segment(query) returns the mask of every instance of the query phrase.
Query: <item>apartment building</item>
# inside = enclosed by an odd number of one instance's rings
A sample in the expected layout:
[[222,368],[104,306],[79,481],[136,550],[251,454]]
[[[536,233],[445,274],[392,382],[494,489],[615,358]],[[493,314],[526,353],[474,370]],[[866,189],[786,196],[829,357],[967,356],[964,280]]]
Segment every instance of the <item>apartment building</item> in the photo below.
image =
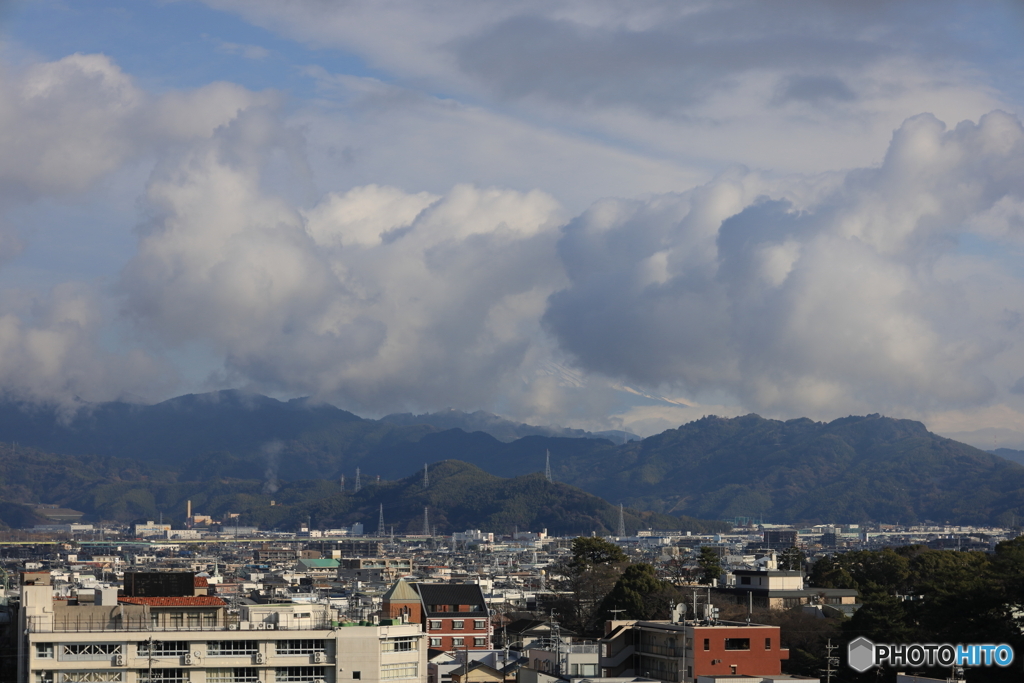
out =
[[73,683],[96,682],[139,683],[337,683],[348,680],[369,683],[426,683],[426,636],[419,625],[358,626],[337,623],[327,605],[243,605],[237,614],[229,613],[223,600],[214,596],[118,597],[116,589],[97,589],[94,604],[54,598],[49,572],[23,574],[19,613],[18,683]]
[[670,683],[693,683],[700,677],[756,676],[763,677],[781,675],[781,662],[789,658],[789,651],[780,646],[780,627],[732,622],[694,621],[676,623],[661,621],[608,621],[605,638],[601,642],[606,647],[600,661],[605,677],[640,676]]
[[433,649],[449,650],[485,650],[491,648],[491,629],[489,615],[482,590],[478,584],[410,583],[400,579],[382,597],[382,617],[420,623],[428,636],[428,646]]

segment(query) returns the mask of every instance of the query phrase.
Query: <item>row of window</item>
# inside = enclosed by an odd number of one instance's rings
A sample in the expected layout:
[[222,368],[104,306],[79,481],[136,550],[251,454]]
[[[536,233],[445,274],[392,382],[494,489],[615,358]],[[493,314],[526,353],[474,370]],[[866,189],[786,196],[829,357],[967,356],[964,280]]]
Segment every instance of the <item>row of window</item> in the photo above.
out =
[[[35,683],[124,683],[126,671],[68,671],[56,672],[46,671],[35,674]],[[311,683],[317,680],[324,680],[326,667],[304,666],[302,667],[279,667],[274,670],[274,683]],[[260,683],[259,668],[221,668],[206,670],[206,683]],[[188,670],[180,669],[145,669],[138,672],[138,683],[175,683],[189,681]],[[418,672],[414,663],[409,670],[407,665],[391,665],[396,667],[403,666],[407,668],[389,670],[385,673],[382,668],[382,678],[392,679],[407,678],[415,678]],[[353,678],[359,679],[358,672],[353,672]]]
[[[724,649],[734,651],[750,651],[750,638],[726,638],[724,642]],[[764,647],[765,651],[771,651],[771,637],[764,638]],[[710,639],[706,638],[703,641],[703,649],[710,652]]]
[[[438,648],[442,647],[442,638],[436,637],[429,638],[430,647]],[[454,637],[452,640],[452,647],[465,647],[465,638],[461,637]],[[486,637],[474,637],[473,640],[474,647],[486,647]]]
[[400,637],[381,640],[381,651],[386,653],[395,652],[405,652],[418,650],[418,644],[419,638],[414,636],[408,637]]
[[[55,672],[47,671],[35,674],[35,683],[122,683],[125,679],[125,671],[75,671]],[[205,672],[207,683],[260,683],[260,669],[244,667],[209,669]],[[325,667],[303,666],[301,667],[277,667],[274,671],[274,682],[279,683],[308,683],[325,677]],[[138,671],[138,682],[143,683],[175,683],[181,681],[188,681],[188,671],[183,669],[147,669]],[[381,678],[387,680],[418,678],[418,663],[400,663],[381,665]],[[353,679],[361,679],[360,672],[352,672]]]
[[[57,658],[63,661],[105,660],[117,655],[123,654],[123,645],[119,643],[67,643],[57,645]],[[179,656],[188,654],[200,643],[189,641],[170,641],[149,639],[136,644],[137,657]],[[259,641],[250,640],[212,641],[207,643],[207,656],[244,656],[253,655],[259,652]],[[276,654],[281,655],[306,655],[325,652],[326,641],[321,639],[276,640]],[[55,658],[55,643],[37,643],[35,647],[36,657],[46,659]],[[415,649],[416,637],[393,639],[383,643],[403,641],[401,645],[390,651],[406,651]]]
[[[443,627],[443,620],[429,620],[429,630],[441,630]],[[483,630],[487,628],[487,624],[486,620],[473,620],[473,630]],[[465,628],[465,620],[453,620],[451,628],[455,630],[461,630]]]

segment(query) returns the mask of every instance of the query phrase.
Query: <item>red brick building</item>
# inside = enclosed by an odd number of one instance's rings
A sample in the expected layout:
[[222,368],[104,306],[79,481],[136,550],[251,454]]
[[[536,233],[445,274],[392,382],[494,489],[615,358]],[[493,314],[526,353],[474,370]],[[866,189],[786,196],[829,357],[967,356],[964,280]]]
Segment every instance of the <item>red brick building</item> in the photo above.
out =
[[410,623],[420,623],[428,635],[428,648],[448,651],[491,649],[491,631],[488,613],[482,591],[477,584],[408,583],[400,579],[382,598],[382,618],[401,619]]
[[605,676],[641,676],[673,683],[691,683],[699,676],[724,676],[735,675],[768,676],[781,674],[781,662],[789,658],[789,650],[781,648],[779,627],[773,626],[732,622],[699,622],[673,623],[665,621],[621,621],[608,623],[601,661]]

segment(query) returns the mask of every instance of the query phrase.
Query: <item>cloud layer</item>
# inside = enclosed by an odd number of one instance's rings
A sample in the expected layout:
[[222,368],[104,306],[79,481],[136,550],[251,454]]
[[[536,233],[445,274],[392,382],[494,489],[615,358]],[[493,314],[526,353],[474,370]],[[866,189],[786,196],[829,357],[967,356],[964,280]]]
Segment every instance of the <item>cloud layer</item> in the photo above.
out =
[[[867,411],[943,420],[959,429],[1012,426],[1024,410],[1024,361],[1019,352],[1024,295],[1024,131],[995,67],[982,68],[971,31],[928,4],[657,2],[433,3],[429,8],[380,2],[209,0],[210,5],[310,48],[288,71],[316,92],[306,98],[212,79],[200,88],[157,91],[105,54],[77,54],[0,70],[0,386],[8,395],[74,401],[240,386],[285,396],[312,395],[362,413],[485,408],[528,420],[607,428],[609,414],[650,431],[675,415],[724,410],[822,418]],[[119,233],[118,270],[94,277],[32,277],[51,240],[83,245]],[[202,34],[216,55],[276,65],[289,45],[260,46],[255,31],[238,37]],[[338,52],[365,62],[362,74],[331,66]],[[22,224],[27,215],[61,223],[36,232]],[[952,16],[967,6],[952,2],[940,6]]]

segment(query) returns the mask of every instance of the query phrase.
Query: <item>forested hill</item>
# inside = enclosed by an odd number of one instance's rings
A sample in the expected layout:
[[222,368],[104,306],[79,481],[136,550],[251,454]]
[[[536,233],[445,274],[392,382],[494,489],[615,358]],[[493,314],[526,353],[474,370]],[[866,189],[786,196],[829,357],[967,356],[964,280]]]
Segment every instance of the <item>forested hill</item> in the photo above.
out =
[[505,478],[543,471],[546,451],[550,451],[555,480],[568,483],[616,504],[708,519],[750,517],[775,522],[852,521],[1002,523],[1024,518],[1024,467],[967,445],[931,434],[921,423],[872,415],[844,418],[827,423],[803,419],[777,421],[750,415],[734,418],[708,417],[639,441],[622,444],[605,439],[528,436],[505,443],[485,433],[363,419],[334,407],[302,400],[284,402],[236,391],[183,397],[152,406],[102,403],[63,421],[59,411],[9,403],[0,405],[0,441],[65,454],[113,456],[148,463],[156,478],[161,470],[176,481],[212,481],[223,479],[281,481],[353,479],[357,466],[366,482],[379,475],[386,480],[399,479],[427,464],[455,458]]
[[[401,533],[422,531],[425,506],[431,527],[444,534],[473,527],[499,532],[547,528],[555,534],[610,534],[617,525],[618,507],[568,484],[548,482],[539,473],[508,479],[489,474],[472,465],[452,460],[431,465],[429,486],[424,486],[422,471],[394,481],[369,479],[357,493],[350,485],[344,492],[333,480],[269,481],[259,478],[188,480],[183,473],[155,469],[140,462],[99,456],[63,456],[2,444],[0,448],[0,520],[5,526],[20,527],[45,522],[30,505],[39,501],[85,512],[89,520],[141,521],[162,515],[168,521],[181,525],[189,499],[196,510],[219,518],[229,512],[241,513],[240,524],[292,530],[309,518],[319,528],[341,527],[361,521],[369,533],[375,531],[382,505],[387,526]],[[641,528],[678,529],[700,532],[725,530],[729,525],[627,509],[623,516],[629,534]]]

